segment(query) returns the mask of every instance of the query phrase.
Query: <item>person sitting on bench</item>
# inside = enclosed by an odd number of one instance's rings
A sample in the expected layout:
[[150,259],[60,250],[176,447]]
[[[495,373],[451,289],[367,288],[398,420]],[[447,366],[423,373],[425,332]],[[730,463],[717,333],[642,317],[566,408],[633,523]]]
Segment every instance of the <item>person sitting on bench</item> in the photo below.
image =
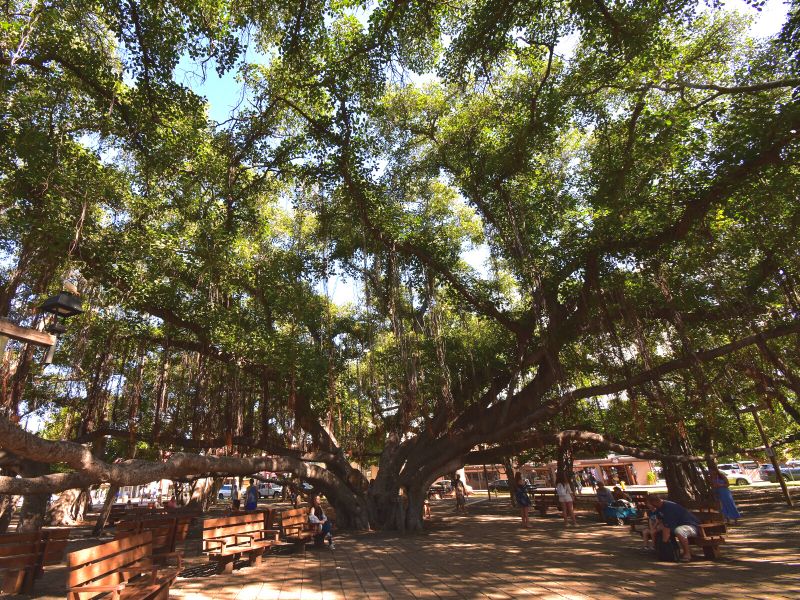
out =
[[613,501],[611,504],[614,506],[631,506],[631,497],[624,491],[618,486],[614,486],[612,493]]
[[316,546],[321,546],[327,537],[330,549],[334,549],[335,547],[332,535],[332,524],[326,516],[322,508],[319,495],[312,496],[312,504],[309,513],[309,522],[316,527],[317,532],[314,537]]
[[646,504],[657,511],[657,516],[663,524],[662,539],[663,543],[669,543],[670,534],[674,535],[681,548],[681,562],[690,562],[691,558],[689,547],[689,538],[697,536],[700,523],[696,517],[684,507],[674,502],[661,499],[657,494],[649,494],[646,499]]
[[611,491],[606,487],[603,482],[597,481],[597,488],[596,497],[601,510],[615,501]]

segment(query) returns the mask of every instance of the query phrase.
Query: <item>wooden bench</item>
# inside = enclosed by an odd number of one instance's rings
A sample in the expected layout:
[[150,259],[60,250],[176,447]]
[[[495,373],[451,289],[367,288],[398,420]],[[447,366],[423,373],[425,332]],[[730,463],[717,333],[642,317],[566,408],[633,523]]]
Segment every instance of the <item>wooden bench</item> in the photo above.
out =
[[548,510],[551,506],[556,508],[560,512],[562,510],[555,491],[538,491],[533,494],[533,508],[538,511],[539,515],[543,517],[546,516]]
[[202,551],[207,554],[210,560],[217,561],[217,571],[231,573],[235,559],[239,556],[246,555],[251,565],[260,564],[263,553],[270,547],[278,542],[279,531],[266,528],[264,514],[260,511],[214,519],[206,519],[203,523],[202,537],[203,541]]
[[[698,535],[689,538],[689,545],[701,548],[705,557],[712,560],[717,560],[721,556],[720,545],[726,543],[725,536],[727,529],[715,501],[699,501],[688,503],[687,507],[700,522],[698,528]],[[631,531],[639,535],[648,527],[647,517],[645,516],[631,523]]]
[[118,539],[125,536],[151,530],[153,538],[153,548],[155,553],[170,553],[176,550],[177,542],[185,540],[190,524],[190,518],[186,517],[181,518],[157,517],[158,518],[146,519],[124,520],[118,523],[116,527],[115,536]]
[[308,521],[309,507],[302,507],[294,509],[284,510],[279,513],[280,530],[282,536],[287,542],[292,543],[299,549],[305,550],[305,544],[314,538],[316,530]]
[[118,521],[122,519],[127,513],[129,507],[125,504],[115,504],[111,506],[111,507],[108,519],[107,520],[107,525],[112,526]]
[[705,557],[712,560],[718,559],[721,553],[720,545],[726,543],[725,536],[727,529],[722,515],[719,509],[719,502],[715,499],[701,500],[688,503],[687,507],[697,517],[700,522],[698,529],[698,536],[689,538],[689,544],[702,548]]
[[203,514],[202,508],[198,506],[183,506],[185,507],[170,508],[166,507],[164,510],[164,514],[168,516],[175,517],[180,519],[184,518],[188,518],[190,523],[195,523]]
[[632,502],[638,510],[646,510],[646,499],[649,493],[650,492],[644,491],[627,491],[626,493],[628,494]]
[[177,561],[177,567],[160,567],[155,565],[156,561],[167,557],[152,554],[152,532],[147,531],[142,533],[131,535],[96,546],[69,553],[67,557],[68,575],[68,600],[86,600],[103,597],[122,599],[166,600],[169,596],[169,590],[182,568],[182,556],[176,552],[169,555]]
[[42,574],[44,566],[58,565],[62,562],[69,535],[69,529],[44,529],[33,532],[4,534],[0,535],[0,570],[2,574],[2,590],[8,593],[31,593],[33,588],[33,581]]
[[43,542],[41,567],[59,565],[64,561],[64,555],[69,539],[70,529],[41,529],[41,538]]
[[0,535],[0,574],[2,578],[2,592],[10,594],[21,593],[30,595],[33,591],[33,583],[41,566],[43,551],[43,544],[40,532],[35,531],[30,533],[10,534]]

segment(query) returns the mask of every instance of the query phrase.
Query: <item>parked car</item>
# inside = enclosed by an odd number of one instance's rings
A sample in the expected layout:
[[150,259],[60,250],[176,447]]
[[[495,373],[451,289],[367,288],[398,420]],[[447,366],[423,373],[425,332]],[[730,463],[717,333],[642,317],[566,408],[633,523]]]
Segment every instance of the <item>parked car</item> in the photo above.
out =
[[[781,465],[780,470],[785,480],[792,481],[796,481],[800,480],[800,466]],[[777,482],[777,477],[773,468],[768,477],[769,481],[773,482]]]
[[489,483],[488,488],[489,492],[501,493],[502,492],[509,492],[510,488],[509,483],[507,479],[499,479]]
[[431,485],[428,492],[428,498],[435,497],[441,498],[451,493],[453,489],[452,484],[450,480],[440,480]]
[[260,498],[276,498],[282,495],[283,489],[281,485],[273,483],[267,483],[263,482],[258,484],[258,490]]
[[726,464],[722,464],[718,465],[719,471],[727,477],[729,484],[738,485],[748,485],[752,484],[752,479],[749,475],[745,474],[744,470],[739,463],[730,463]]
[[719,464],[718,467],[720,471],[727,473],[742,473],[745,471],[739,463],[728,463],[726,464]]
[[[494,492],[497,494],[510,491],[510,488],[508,480],[495,480],[497,481],[490,482],[488,488],[490,493]],[[529,479],[524,479],[524,482],[526,490],[529,494],[533,493],[537,489],[537,485],[530,483]]]
[[233,486],[230,484],[224,484],[220,489],[218,493],[218,499],[222,500],[225,499],[231,499],[233,491]]

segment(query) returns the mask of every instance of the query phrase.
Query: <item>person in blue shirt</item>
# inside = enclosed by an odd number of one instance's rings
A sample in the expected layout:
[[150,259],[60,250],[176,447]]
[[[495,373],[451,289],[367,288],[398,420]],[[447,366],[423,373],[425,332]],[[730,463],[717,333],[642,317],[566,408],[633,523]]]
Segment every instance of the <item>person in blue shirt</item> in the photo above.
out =
[[249,485],[245,493],[245,510],[255,510],[257,507],[257,503],[259,496],[258,490],[254,483],[254,479],[251,478],[249,481]]
[[662,533],[662,541],[668,544],[670,535],[674,535],[681,547],[681,562],[688,562],[692,559],[690,554],[688,538],[698,536],[699,521],[689,510],[674,502],[661,499],[657,494],[648,494],[646,501],[647,505],[654,509],[663,526]]

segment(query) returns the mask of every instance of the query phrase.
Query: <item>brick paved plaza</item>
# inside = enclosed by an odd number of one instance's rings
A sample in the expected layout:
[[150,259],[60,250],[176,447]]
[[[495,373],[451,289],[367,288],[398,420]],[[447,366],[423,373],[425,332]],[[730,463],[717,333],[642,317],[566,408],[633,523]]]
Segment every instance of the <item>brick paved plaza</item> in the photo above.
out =
[[658,563],[624,527],[607,527],[582,514],[579,529],[565,529],[555,513],[545,519],[533,517],[530,530],[520,530],[518,517],[503,503],[483,501],[470,507],[468,516],[449,516],[447,500],[434,507],[435,530],[422,535],[340,534],[335,550],[309,548],[305,555],[270,556],[260,568],[245,567],[230,575],[197,576],[179,579],[171,597],[188,599],[407,598],[519,598],[523,597],[612,599],[617,598],[800,598],[799,511],[784,509],[776,500],[768,505],[748,506],[749,502],[742,502],[749,517],[744,525],[734,528],[720,562],[699,561],[689,564]]
[[[519,529],[519,518],[504,500],[478,500],[464,517],[452,514],[452,500],[435,501],[432,530],[418,536],[380,533],[341,533],[335,550],[308,548],[306,554],[269,555],[261,566],[237,568],[232,575],[215,573],[201,553],[199,535],[191,535],[186,544],[187,568],[172,589],[171,598],[178,600],[334,599],[345,598],[589,598],[596,600],[627,598],[800,598],[800,509],[788,509],[773,492],[737,490],[737,499],[746,517],[741,526],[733,528],[723,549],[723,559],[715,563],[700,559],[690,564],[657,563],[626,527],[608,527],[581,513],[578,529],[565,529],[554,511],[547,518],[533,517],[530,530]],[[37,598],[65,598],[64,569],[53,569],[37,585]],[[85,540],[84,546],[98,541]]]

